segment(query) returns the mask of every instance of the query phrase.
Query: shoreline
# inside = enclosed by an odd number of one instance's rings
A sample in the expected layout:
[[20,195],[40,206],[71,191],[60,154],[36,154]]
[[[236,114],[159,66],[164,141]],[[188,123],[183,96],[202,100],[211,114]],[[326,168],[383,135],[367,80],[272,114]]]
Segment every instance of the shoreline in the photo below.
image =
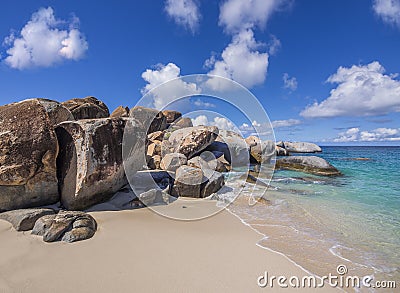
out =
[[[40,290],[41,292],[78,290],[93,292],[123,291],[129,288],[145,291],[157,291],[161,290],[169,292],[187,290],[215,292],[228,289],[232,292],[271,290],[271,288],[261,288],[257,286],[257,278],[266,271],[272,275],[296,276],[301,277],[310,274],[281,253],[260,247],[257,243],[260,239],[260,234],[244,225],[239,217],[225,210],[209,218],[192,222],[176,221],[165,218],[146,208],[121,211],[94,211],[89,213],[99,222],[99,230],[92,239],[72,244],[57,243],[49,244],[44,243],[37,237],[21,233],[16,234],[7,222],[0,221],[0,238],[5,250],[9,251],[8,256],[0,260],[0,289],[6,292],[20,291],[24,292]],[[208,208],[213,208],[214,202],[208,202]],[[71,281],[67,284],[61,284],[59,280]],[[323,287],[326,290],[334,288]]]

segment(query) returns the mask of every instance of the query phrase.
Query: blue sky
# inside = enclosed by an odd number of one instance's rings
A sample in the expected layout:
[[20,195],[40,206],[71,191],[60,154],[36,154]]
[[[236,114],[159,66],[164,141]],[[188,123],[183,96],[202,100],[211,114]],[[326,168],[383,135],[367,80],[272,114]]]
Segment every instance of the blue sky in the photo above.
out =
[[[265,108],[273,124],[277,139],[314,141],[323,144],[400,144],[400,62],[400,0],[309,1],[267,0],[235,0],[213,1],[209,0],[125,1],[77,1],[16,1],[2,2],[0,12],[0,105],[32,97],[44,97],[61,101],[75,97],[96,96],[107,104],[111,111],[119,105],[134,106],[144,93],[159,83],[181,75],[211,73],[234,79],[249,88]],[[230,122],[218,120],[219,126],[229,128],[234,124],[243,131],[248,131],[241,116],[228,111]],[[191,100],[191,111],[204,109],[218,112],[223,106],[218,102],[199,103],[197,98]],[[217,123],[212,117],[205,115],[196,121],[210,124]],[[265,121],[254,121],[254,128],[263,129]]]

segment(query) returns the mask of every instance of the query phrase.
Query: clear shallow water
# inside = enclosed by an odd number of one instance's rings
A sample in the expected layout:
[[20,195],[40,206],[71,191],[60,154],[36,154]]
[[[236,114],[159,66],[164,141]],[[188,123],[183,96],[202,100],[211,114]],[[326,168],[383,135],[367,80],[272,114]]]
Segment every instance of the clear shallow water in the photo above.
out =
[[[268,191],[265,197],[269,202],[250,207],[245,200],[237,200],[228,208],[247,223],[266,236],[259,244],[283,253],[306,269],[320,275],[336,272],[336,265],[345,264],[353,275],[374,275],[376,280],[394,280],[400,283],[400,174],[398,169],[400,165],[400,147],[323,147],[323,153],[319,154],[342,172],[344,176],[334,178],[315,176],[299,172],[285,171],[276,171],[270,184],[278,189]],[[240,196],[246,196],[246,192],[251,192],[249,186]],[[369,158],[361,161],[357,158]]]

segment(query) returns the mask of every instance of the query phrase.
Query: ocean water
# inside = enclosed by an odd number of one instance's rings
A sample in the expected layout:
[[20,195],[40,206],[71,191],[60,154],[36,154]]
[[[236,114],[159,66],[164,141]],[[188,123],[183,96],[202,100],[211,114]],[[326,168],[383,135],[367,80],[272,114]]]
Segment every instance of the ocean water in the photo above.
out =
[[[321,177],[300,172],[286,171],[275,171],[271,184],[274,188],[270,188],[264,196],[266,200],[254,206],[249,206],[245,198],[252,190],[248,185],[240,195],[228,209],[266,237],[257,244],[282,253],[307,270],[321,276],[336,272],[337,265],[346,265],[349,275],[366,276],[373,276],[375,280],[393,280],[400,286],[400,147],[330,147],[323,147],[323,152],[317,155],[323,157],[343,173],[340,177]],[[263,193],[265,188],[258,188],[257,192]]]

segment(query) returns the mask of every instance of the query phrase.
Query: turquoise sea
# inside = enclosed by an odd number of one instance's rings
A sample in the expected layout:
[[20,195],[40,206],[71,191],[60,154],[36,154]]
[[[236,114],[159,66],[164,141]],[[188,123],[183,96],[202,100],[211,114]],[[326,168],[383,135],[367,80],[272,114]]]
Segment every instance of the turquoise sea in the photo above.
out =
[[321,154],[316,155],[323,157],[343,173],[340,177],[323,177],[297,172],[279,170],[275,172],[271,182],[272,188],[263,196],[268,200],[253,207],[238,199],[228,209],[265,236],[258,244],[259,245],[282,253],[307,270],[320,276],[336,272],[336,267],[342,264],[347,266],[349,274],[361,276],[372,275],[377,280],[394,280],[400,285],[400,147],[347,147],[325,146]]

